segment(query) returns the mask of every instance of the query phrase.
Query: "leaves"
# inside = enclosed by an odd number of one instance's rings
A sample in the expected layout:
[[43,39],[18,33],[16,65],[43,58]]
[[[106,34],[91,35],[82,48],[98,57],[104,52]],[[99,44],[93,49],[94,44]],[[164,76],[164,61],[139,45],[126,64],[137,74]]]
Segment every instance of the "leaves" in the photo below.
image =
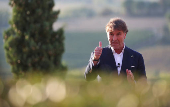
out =
[[[54,70],[58,68],[62,68],[63,67],[61,63],[61,58],[64,51],[64,32],[62,28],[57,31],[53,31],[52,26],[55,21],[58,17],[59,13],[59,11],[53,11],[52,9],[54,5],[54,1],[52,0],[10,0],[9,4],[10,4],[13,9],[12,19],[10,21],[11,27],[7,30],[4,33],[5,46],[6,57],[8,61],[12,67],[12,72],[13,72],[18,75],[32,70],[38,70],[44,72],[49,72]],[[55,35],[56,36],[58,37],[54,39]]]

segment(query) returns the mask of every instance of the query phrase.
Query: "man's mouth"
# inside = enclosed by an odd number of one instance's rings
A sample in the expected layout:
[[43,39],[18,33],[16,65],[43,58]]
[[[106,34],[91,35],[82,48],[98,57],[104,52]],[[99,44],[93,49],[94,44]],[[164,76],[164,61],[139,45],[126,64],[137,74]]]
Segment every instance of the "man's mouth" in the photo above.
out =
[[110,44],[114,45],[118,45],[120,43],[116,42],[113,42]]

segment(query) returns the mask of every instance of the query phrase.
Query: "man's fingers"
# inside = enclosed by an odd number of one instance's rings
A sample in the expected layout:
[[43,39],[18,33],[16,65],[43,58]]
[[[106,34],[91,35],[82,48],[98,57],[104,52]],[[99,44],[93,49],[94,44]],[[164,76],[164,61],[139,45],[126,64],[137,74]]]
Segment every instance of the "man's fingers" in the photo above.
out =
[[101,53],[95,53],[95,56],[101,56]]
[[97,49],[93,52],[98,53],[102,53],[102,50],[97,50]]
[[95,55],[101,55],[103,53],[99,52],[95,52]]
[[133,72],[132,74],[131,70],[126,69],[126,72],[129,77],[129,74],[132,78],[133,76]]
[[102,47],[102,43],[103,42],[99,41],[99,47],[103,48]]
[[133,73],[131,71],[131,70],[126,69],[126,73],[129,74]]
[[101,47],[97,46],[96,49],[103,49]]
[[95,53],[95,56],[100,56],[102,54],[100,53]]
[[101,54],[102,52],[102,48],[98,47],[94,50],[95,55],[96,54]]
[[98,48],[93,51],[97,52],[102,52],[102,49],[98,49]]
[[102,53],[102,42],[100,40],[99,45],[99,47],[96,47],[94,51],[94,55],[95,59],[99,59]]
[[134,77],[132,72],[131,71],[131,70],[126,69],[127,77],[129,79],[134,80]]
[[129,74],[129,70],[127,69],[126,68],[126,73]]

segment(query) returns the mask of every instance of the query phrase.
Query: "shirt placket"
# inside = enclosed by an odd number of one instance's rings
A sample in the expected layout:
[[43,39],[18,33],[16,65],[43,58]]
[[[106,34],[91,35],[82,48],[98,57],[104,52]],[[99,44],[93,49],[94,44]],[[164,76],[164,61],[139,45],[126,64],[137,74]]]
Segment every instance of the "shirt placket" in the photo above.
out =
[[116,59],[118,60],[116,61],[118,68],[117,66],[118,75],[120,75],[121,65],[121,56],[122,55],[118,54]]

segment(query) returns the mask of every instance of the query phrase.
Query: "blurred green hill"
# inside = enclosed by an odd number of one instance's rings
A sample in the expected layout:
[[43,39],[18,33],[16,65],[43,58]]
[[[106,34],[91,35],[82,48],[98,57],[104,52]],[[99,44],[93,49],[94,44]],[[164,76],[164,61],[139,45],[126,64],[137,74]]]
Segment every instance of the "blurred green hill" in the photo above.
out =
[[[96,32],[67,32],[65,33],[66,37],[65,44],[65,51],[63,59],[66,64],[68,64],[69,68],[72,69],[77,68],[81,68],[85,66],[86,66],[90,57],[90,53],[94,50],[97,45],[98,47],[98,42],[101,41],[102,41],[103,48],[104,47],[108,45],[108,43],[105,31],[100,31]],[[145,47],[154,44],[154,40],[155,41],[153,32],[147,30],[135,31],[137,30],[128,32],[125,42],[126,45],[134,49],[136,49],[140,47]],[[149,41],[152,39],[152,42]]]

